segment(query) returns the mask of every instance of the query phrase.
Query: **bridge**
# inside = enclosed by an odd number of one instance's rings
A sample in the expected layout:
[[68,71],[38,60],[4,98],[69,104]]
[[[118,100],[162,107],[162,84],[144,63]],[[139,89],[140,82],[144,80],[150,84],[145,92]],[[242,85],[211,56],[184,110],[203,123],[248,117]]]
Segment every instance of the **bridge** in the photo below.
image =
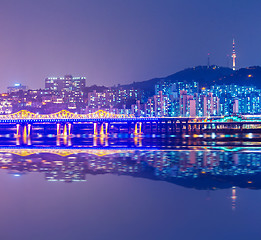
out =
[[125,132],[129,133],[140,134],[147,130],[150,124],[151,132],[159,132],[164,128],[162,124],[170,121],[171,125],[177,124],[181,129],[181,126],[185,125],[189,122],[189,118],[170,118],[148,117],[136,117],[132,114],[117,114],[111,113],[101,110],[99,110],[93,113],[85,114],[76,114],[66,110],[51,114],[39,114],[30,112],[26,110],[21,110],[19,112],[7,115],[0,115],[0,125],[11,124],[16,124],[16,135],[19,136],[24,134],[29,135],[32,133],[32,125],[39,124],[45,125],[50,124],[56,124],[57,135],[67,136],[72,135],[72,125],[78,124],[78,126],[82,124],[88,124],[92,129],[91,133],[95,135],[105,135],[111,132]]
[[30,137],[32,133],[40,128],[44,129],[46,134],[48,134],[49,125],[55,126],[55,135],[66,137],[77,133],[81,130],[88,134],[99,135],[106,135],[110,133],[127,133],[131,134],[156,133],[168,133],[172,134],[181,133],[201,132],[210,130],[214,131],[227,130],[241,131],[250,129],[253,130],[261,130],[261,117],[252,118],[248,116],[244,117],[233,116],[227,117],[136,117],[132,114],[117,114],[99,110],[93,113],[85,114],[78,114],[65,110],[60,111],[52,114],[43,114],[33,113],[26,110],[22,110],[18,112],[6,115],[0,115],[0,129],[11,125],[16,130],[14,134],[17,136]]

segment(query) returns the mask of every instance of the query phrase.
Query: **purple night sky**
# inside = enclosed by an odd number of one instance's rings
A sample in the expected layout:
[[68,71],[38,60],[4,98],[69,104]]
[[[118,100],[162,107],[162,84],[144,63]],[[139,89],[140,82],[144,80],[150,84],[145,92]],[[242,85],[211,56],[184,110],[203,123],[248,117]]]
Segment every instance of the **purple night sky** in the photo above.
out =
[[217,1],[201,0],[196,1],[190,0],[134,0],[130,1],[120,0],[46,0],[42,1],[28,0],[0,0],[0,52],[1,86],[0,91],[5,91],[7,86],[18,82],[27,85],[31,88],[44,87],[44,78],[69,74],[87,77],[87,85],[97,84],[109,86],[120,83],[128,83],[145,80],[156,77],[165,76],[188,67],[207,64],[207,53],[211,53],[211,64],[227,66],[227,55],[232,53],[232,38],[235,37],[238,67],[261,65],[261,35],[260,30],[261,16],[260,12],[261,6],[261,0],[221,0]]

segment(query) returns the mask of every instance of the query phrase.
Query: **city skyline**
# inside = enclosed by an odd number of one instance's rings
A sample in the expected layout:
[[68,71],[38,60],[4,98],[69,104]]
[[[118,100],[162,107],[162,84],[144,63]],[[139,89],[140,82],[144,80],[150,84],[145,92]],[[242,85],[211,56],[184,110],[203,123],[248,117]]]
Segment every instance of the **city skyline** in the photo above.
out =
[[[158,79],[153,83],[149,83],[151,91],[148,91],[148,84],[142,87],[129,86],[100,87],[86,88],[86,78],[69,75],[62,77],[57,77],[45,78],[45,88],[41,89],[29,89],[25,86],[20,84],[8,87],[8,93],[2,93],[0,96],[0,114],[9,114],[25,110],[33,113],[48,114],[66,110],[76,114],[88,114],[100,111],[117,114],[132,115],[136,117],[208,117],[221,116],[244,115],[256,115],[261,113],[261,90],[260,86],[254,85],[249,82],[254,76],[248,72],[244,73],[247,83],[243,82],[238,84],[238,78],[235,83],[227,82],[214,83],[213,79],[207,75],[211,72],[218,76],[216,71],[224,74],[224,80],[228,75],[233,76],[233,70],[221,69],[215,66],[210,66],[187,70],[187,72],[192,72],[193,77],[199,73],[206,75],[212,80],[204,88],[201,82],[191,79],[188,81],[166,79]],[[258,72],[261,68],[244,69],[248,71],[255,71],[256,78],[258,81]]]
[[[260,16],[257,12],[261,5],[257,0],[247,4],[242,0],[233,5],[233,2],[221,1],[217,4],[202,0],[196,3],[176,1],[165,1],[161,4],[157,1],[137,1],[127,2],[114,1],[110,4],[103,0],[99,3],[92,1],[78,1],[77,5],[69,1],[47,1],[37,4],[33,1],[28,0],[23,2],[17,1],[12,2],[4,1],[1,6],[1,55],[0,59],[1,69],[2,87],[12,85],[17,82],[36,88],[42,87],[41,79],[51,76],[62,76],[66,74],[85,76],[90,83],[109,86],[144,80],[167,75],[188,67],[199,65],[207,65],[208,59],[208,53],[210,53],[210,64],[215,64],[221,66],[227,66],[227,55],[231,56],[232,48],[231,43],[233,38],[236,38],[237,56],[237,68],[256,65],[261,65],[259,54],[261,37],[254,23],[260,21]],[[230,56],[230,68],[232,64]],[[244,18],[240,17],[243,12]]]

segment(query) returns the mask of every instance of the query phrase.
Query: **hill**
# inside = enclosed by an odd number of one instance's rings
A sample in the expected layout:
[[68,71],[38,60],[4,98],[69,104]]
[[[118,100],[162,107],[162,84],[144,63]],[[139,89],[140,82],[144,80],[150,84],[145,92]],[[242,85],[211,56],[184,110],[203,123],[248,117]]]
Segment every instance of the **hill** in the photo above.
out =
[[178,82],[180,81],[189,83],[195,81],[199,82],[201,87],[202,86],[209,86],[219,79],[223,79],[223,78],[232,74],[233,74],[233,70],[229,68],[220,67],[214,66],[206,67],[208,66],[199,66],[197,67],[189,68],[178,72],[169,76],[160,78],[154,78],[150,80],[139,82],[135,82],[131,84],[127,85],[121,85],[121,87],[126,88],[131,88],[140,89],[144,91],[147,96],[150,96],[154,94],[155,90],[155,84],[161,81],[166,81],[174,83],[174,82]]

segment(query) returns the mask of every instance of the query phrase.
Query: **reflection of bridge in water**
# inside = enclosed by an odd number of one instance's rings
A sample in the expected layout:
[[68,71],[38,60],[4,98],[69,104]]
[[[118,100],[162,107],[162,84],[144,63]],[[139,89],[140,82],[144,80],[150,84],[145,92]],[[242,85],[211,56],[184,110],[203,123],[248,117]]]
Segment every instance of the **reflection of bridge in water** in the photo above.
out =
[[[25,110],[18,111],[20,112],[7,115],[0,115],[0,129],[6,129],[12,127],[17,136],[29,137],[40,128],[43,129],[45,134],[55,134],[58,136],[68,137],[79,132],[83,132],[87,134],[100,135],[106,135],[112,133],[144,134],[149,133],[166,133],[170,134],[212,131],[216,132],[230,130],[242,132],[242,131],[255,130],[261,129],[261,119],[256,119],[233,117],[228,117],[224,118],[220,117],[203,117],[199,118],[181,117],[135,117],[134,115],[118,114],[110,113],[100,110],[96,112],[88,114],[76,114],[65,110],[52,114],[36,114]],[[55,127],[55,132],[54,130],[50,127]]]
[[108,174],[124,175],[155,180],[160,180],[190,188],[215,190],[219,189],[230,188],[233,186],[238,186],[244,188],[257,189],[261,189],[261,148],[223,148],[191,147],[190,149],[178,148],[167,151],[165,150],[154,151],[142,150],[133,150],[73,149],[4,149],[0,149],[0,168],[7,171],[11,174],[18,176],[31,172],[40,172],[45,174],[46,180],[51,181],[62,181],[66,182],[81,181],[85,181],[87,174],[93,175]]

